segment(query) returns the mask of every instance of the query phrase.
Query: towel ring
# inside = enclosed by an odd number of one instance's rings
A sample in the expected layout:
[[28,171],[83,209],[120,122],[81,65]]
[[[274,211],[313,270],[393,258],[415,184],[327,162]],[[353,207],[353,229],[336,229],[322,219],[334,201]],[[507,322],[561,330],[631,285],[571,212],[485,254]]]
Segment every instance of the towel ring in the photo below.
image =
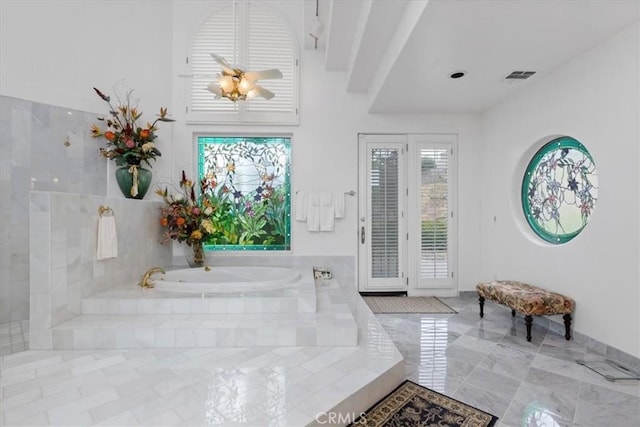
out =
[[100,205],[98,208],[98,212],[99,216],[112,216],[114,213],[112,209],[108,206],[106,206]]

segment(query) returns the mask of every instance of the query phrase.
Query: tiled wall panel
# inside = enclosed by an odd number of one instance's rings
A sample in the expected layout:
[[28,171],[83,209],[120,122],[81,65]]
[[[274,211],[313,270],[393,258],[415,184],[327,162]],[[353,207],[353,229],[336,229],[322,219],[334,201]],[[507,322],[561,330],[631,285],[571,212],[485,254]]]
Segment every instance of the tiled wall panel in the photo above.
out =
[[29,262],[30,242],[29,191],[53,191],[62,193],[106,196],[107,162],[98,155],[98,145],[89,134],[89,125],[95,121],[96,114],[67,109],[0,95],[0,190],[0,322],[5,322],[29,319]]
[[[157,219],[162,202],[63,193],[31,191],[30,216],[31,221],[30,238],[31,253],[30,262],[30,349],[50,349],[52,344],[52,327],[80,314],[82,297],[123,284],[136,283],[146,270],[154,266],[169,266],[172,260],[171,244],[160,245],[162,229]],[[102,204],[108,206],[114,211],[118,238],[118,257],[104,260],[96,260],[98,218],[98,208]]]

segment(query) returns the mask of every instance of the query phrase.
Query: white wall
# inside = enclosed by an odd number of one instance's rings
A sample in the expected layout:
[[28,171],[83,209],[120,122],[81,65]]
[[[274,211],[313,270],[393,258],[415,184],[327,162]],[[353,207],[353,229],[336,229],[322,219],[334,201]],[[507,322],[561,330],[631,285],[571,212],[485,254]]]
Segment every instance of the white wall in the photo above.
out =
[[[161,106],[168,107],[171,114],[171,43],[172,37],[171,2],[165,1],[152,2],[141,0],[89,1],[1,0],[0,8],[0,94],[17,98],[105,115],[109,112],[106,105],[91,88],[96,87],[110,95],[114,95],[113,88],[123,78],[125,86],[134,90],[134,97],[140,98],[139,108],[143,113],[142,119],[152,121]],[[163,161],[167,148],[172,142],[172,124],[160,123],[157,142],[163,157],[153,165],[154,174],[162,175],[167,162]],[[110,171],[108,195],[115,196],[121,194],[114,179],[115,162],[109,162]],[[95,139],[97,157],[99,147],[105,144]]]
[[[548,75],[542,75],[518,95],[489,110],[483,117],[485,143],[482,152],[482,210],[481,279],[501,278],[527,281],[571,296],[576,299],[575,330],[633,355],[640,356],[640,296],[639,201],[640,176],[638,172],[640,104],[640,26],[636,24],[576,58]],[[533,151],[540,146],[536,141],[552,135],[569,135],[581,141],[591,153],[597,165],[599,184],[598,199],[592,219],[582,233],[567,244],[556,246],[546,245],[536,238],[524,223],[519,198],[519,189],[524,169]]]
[[[122,78],[141,100],[141,106],[145,114],[154,114],[160,106],[167,106],[177,122],[161,126],[158,142],[163,155],[153,166],[154,184],[177,181],[180,170],[195,171],[193,134],[197,132],[284,132],[293,134],[293,190],[357,190],[357,136],[358,132],[439,133],[459,134],[459,178],[460,290],[471,290],[477,280],[479,266],[478,245],[479,238],[478,223],[479,196],[477,188],[479,146],[477,117],[460,115],[370,115],[366,113],[366,98],[360,94],[347,94],[344,73],[324,71],[323,51],[301,51],[301,79],[300,125],[287,127],[251,126],[186,126],[184,118],[184,92],[186,80],[177,77],[184,69],[184,58],[188,52],[190,38],[214,3],[199,1],[149,2],[140,0],[124,1],[23,1],[1,0],[0,5],[1,27],[0,94],[4,95],[104,114],[106,105],[90,89],[95,85],[106,92]],[[346,219],[338,220],[335,233],[308,233],[304,223],[292,223],[292,246],[294,255],[356,255],[357,198],[347,197]],[[301,46],[304,37],[302,25],[303,2],[282,0],[272,3],[295,29]],[[108,197],[119,195],[113,176],[114,162],[110,162]],[[184,247],[177,245],[174,253],[181,254]],[[145,198],[153,201],[155,197],[150,191]]]
[[[185,80],[175,77],[174,82],[174,107],[180,121],[174,124],[175,137],[173,167],[175,177],[181,169],[194,170],[194,133],[206,132],[280,132],[292,134],[292,191],[344,191],[357,190],[357,133],[457,133],[459,140],[460,200],[459,204],[460,290],[474,290],[479,267],[478,246],[479,196],[476,191],[479,165],[478,117],[459,115],[372,115],[366,113],[367,103],[365,94],[347,94],[344,73],[324,71],[324,51],[300,50],[300,126],[188,126],[180,115],[184,112],[185,94]],[[336,230],[332,233],[314,233],[306,231],[306,223],[292,221],[292,252],[296,255],[357,255],[357,197],[346,196],[346,219],[336,221]],[[184,67],[184,58],[188,53],[190,39],[200,23],[214,9],[212,4],[196,1],[175,1],[173,15],[174,39],[173,43],[174,75],[189,72]],[[303,45],[304,34],[302,28],[303,3],[290,1],[273,2],[274,7],[285,16],[296,32],[299,46]]]

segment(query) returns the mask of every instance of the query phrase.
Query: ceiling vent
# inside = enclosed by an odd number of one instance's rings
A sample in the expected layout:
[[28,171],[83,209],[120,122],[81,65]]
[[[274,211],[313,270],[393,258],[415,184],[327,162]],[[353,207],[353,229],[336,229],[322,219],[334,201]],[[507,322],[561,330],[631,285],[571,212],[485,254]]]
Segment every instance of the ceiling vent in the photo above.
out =
[[503,79],[506,80],[523,80],[527,79],[532,76],[537,72],[534,71],[513,71]]

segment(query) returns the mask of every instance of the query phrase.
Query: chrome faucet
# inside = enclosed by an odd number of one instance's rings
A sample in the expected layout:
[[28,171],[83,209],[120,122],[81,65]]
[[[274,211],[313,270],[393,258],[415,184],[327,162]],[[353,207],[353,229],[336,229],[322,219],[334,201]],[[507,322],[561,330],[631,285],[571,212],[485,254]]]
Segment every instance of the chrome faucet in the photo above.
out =
[[165,270],[163,268],[159,267],[154,267],[150,269],[142,276],[142,277],[139,283],[140,286],[144,288],[153,288],[154,286],[153,281],[151,277],[154,273],[159,272],[165,274]]

